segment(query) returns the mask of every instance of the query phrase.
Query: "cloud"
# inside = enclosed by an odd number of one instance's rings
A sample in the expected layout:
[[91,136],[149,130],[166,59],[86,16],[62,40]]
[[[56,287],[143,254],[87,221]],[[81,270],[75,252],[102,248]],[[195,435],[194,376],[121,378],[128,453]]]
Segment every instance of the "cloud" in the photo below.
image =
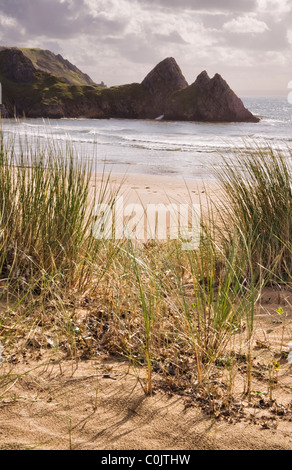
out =
[[258,0],[258,12],[261,13],[268,13],[274,16],[274,18],[277,17],[281,17],[292,10],[292,7],[291,0]]
[[255,10],[258,2],[254,0],[234,1],[234,0],[171,0],[134,0],[142,5],[154,7],[156,6],[172,9],[183,9],[187,8],[191,10],[198,11],[202,10],[205,11],[213,10],[218,11],[240,11],[249,12]]
[[[269,21],[268,29],[266,28],[255,27],[252,31],[248,31],[248,34],[243,32],[240,34],[238,30],[232,31],[233,30],[225,27],[220,36],[218,43],[234,50],[247,50],[251,56],[256,56],[256,51],[260,50],[264,52],[273,51],[283,52],[284,54],[288,52],[289,46],[287,35],[287,27],[283,22]],[[258,62],[257,66],[260,66],[261,62]],[[288,55],[287,60],[288,62]]]
[[0,0],[0,12],[4,13],[8,18],[14,19],[19,22],[29,36],[52,36],[55,38],[67,38],[81,34],[92,34],[96,33],[103,34],[115,32],[121,32],[126,25],[117,18],[114,20],[108,18],[106,14],[102,13],[95,17],[90,14],[84,0]]
[[223,30],[233,33],[256,34],[262,33],[270,29],[269,28],[266,23],[255,18],[247,15],[232,19],[231,21],[227,22],[223,26]]
[[16,25],[16,20],[13,18],[8,16],[2,15],[0,17],[0,25],[4,27],[12,27]]
[[157,41],[163,41],[171,43],[182,44],[187,44],[187,43],[177,31],[172,31],[171,33],[167,34],[158,34],[160,33],[154,34],[154,39],[155,37]]

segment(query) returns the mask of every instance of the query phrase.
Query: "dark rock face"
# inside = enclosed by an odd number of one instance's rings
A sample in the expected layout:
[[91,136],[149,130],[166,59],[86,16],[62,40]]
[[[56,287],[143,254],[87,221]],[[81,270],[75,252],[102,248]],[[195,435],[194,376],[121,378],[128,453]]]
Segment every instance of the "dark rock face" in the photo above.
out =
[[184,120],[214,122],[257,122],[260,120],[252,115],[244,106],[242,102],[230,88],[226,82],[218,73],[211,80],[206,71],[200,74],[195,82],[187,88],[173,95],[166,105],[165,118],[171,120]]
[[165,98],[176,91],[181,90],[187,87],[188,85],[183,75],[181,70],[176,62],[174,58],[167,58],[158,64],[146,77],[141,84],[151,95],[155,95],[156,98],[161,97]]
[[188,85],[182,72],[174,58],[167,58],[158,64],[146,77],[141,84],[141,88],[149,95],[148,101],[151,103],[150,114],[146,114],[146,118],[156,118],[164,113],[165,104],[171,95],[175,92],[185,89]]
[[6,77],[16,82],[21,83],[25,83],[31,81],[34,77],[36,70],[31,61],[18,49],[8,49],[4,51],[2,66],[2,71]]

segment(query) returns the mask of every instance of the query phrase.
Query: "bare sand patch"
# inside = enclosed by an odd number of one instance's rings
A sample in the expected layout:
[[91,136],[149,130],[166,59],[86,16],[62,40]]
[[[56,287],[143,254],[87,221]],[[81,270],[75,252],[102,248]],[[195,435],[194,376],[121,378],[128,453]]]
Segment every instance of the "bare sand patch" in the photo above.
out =
[[164,393],[157,391],[153,397],[145,397],[135,375],[124,361],[106,357],[92,361],[76,362],[72,361],[43,365],[31,362],[26,365],[19,365],[10,373],[14,374],[21,373],[21,377],[16,377],[7,395],[0,400],[0,449],[28,449],[123,450],[164,450],[265,449],[292,449],[292,423],[279,421],[277,429],[264,429],[257,424],[242,422],[231,424],[223,421],[219,422],[205,415],[199,407],[187,407],[183,397]]
[[[292,419],[291,398],[292,384],[291,371],[285,355],[278,354],[291,338],[291,292],[283,292],[279,295],[275,289],[268,288],[264,292],[256,317],[253,353],[253,405],[249,404],[242,394],[242,383],[245,379],[245,372],[238,371],[234,386],[234,393],[238,383],[240,391],[240,410],[236,405],[221,413],[212,412],[185,389],[177,393],[162,385],[160,374],[153,375],[154,393],[152,397],[146,397],[141,386],[147,372],[142,368],[132,368],[129,362],[120,357],[101,353],[91,360],[66,360],[43,351],[36,352],[28,348],[25,355],[14,364],[5,362],[0,366],[0,449],[95,450],[280,450],[292,450]],[[278,377],[278,383],[275,388],[273,404],[269,406],[267,371],[264,365],[268,357],[277,357],[281,366]],[[280,303],[287,313],[285,335],[277,310]],[[37,354],[40,360],[34,360]]]
[[[110,174],[110,184],[113,189],[120,188],[120,194],[124,196],[126,202],[131,203],[154,204],[163,203],[161,204],[178,203],[191,203],[198,204],[201,202],[205,205],[207,194],[213,200],[217,199],[220,192],[217,181],[213,180],[207,181],[165,176],[143,175],[139,174],[135,175],[131,174],[126,175],[118,174]],[[105,180],[106,176],[97,175],[97,183]]]

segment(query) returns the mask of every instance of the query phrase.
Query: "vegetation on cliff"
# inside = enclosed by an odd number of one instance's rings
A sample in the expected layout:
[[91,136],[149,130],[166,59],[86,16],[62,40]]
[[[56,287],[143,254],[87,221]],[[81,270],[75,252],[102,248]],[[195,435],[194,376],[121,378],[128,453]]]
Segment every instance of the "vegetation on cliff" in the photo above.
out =
[[256,122],[259,120],[251,114],[220,75],[216,74],[212,80],[202,73],[193,84],[189,86],[174,58],[167,58],[156,66],[147,76],[141,84],[136,83],[108,88],[98,86],[86,75],[60,56],[55,56],[52,52],[33,49],[0,48],[0,78],[3,88],[3,101],[9,115],[32,117],[61,118],[65,117],[72,118],[82,117],[87,118],[107,118],[154,119],[159,116],[164,115],[167,120],[200,120],[213,122],[220,121],[239,121]]
[[23,54],[25,58],[29,59],[32,63],[34,69],[51,74],[68,84],[73,85],[95,85],[95,82],[86,74],[85,74],[74,65],[64,58],[59,54],[57,55],[48,50],[44,50],[35,48],[9,48],[1,47],[0,51],[7,50],[9,54],[13,53],[20,56],[19,51]]

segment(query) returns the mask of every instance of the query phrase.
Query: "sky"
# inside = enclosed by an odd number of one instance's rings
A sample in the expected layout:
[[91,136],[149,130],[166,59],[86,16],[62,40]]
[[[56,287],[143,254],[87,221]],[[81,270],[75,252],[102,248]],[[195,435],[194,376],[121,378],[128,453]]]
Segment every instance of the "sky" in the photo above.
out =
[[200,72],[206,69],[210,76],[220,73],[235,92],[243,96],[288,96],[288,85],[292,80],[292,0],[19,0],[0,0],[0,45],[43,48],[61,54],[97,82],[103,81],[109,86],[142,81],[154,66],[166,57],[175,57],[189,84],[193,83]]

